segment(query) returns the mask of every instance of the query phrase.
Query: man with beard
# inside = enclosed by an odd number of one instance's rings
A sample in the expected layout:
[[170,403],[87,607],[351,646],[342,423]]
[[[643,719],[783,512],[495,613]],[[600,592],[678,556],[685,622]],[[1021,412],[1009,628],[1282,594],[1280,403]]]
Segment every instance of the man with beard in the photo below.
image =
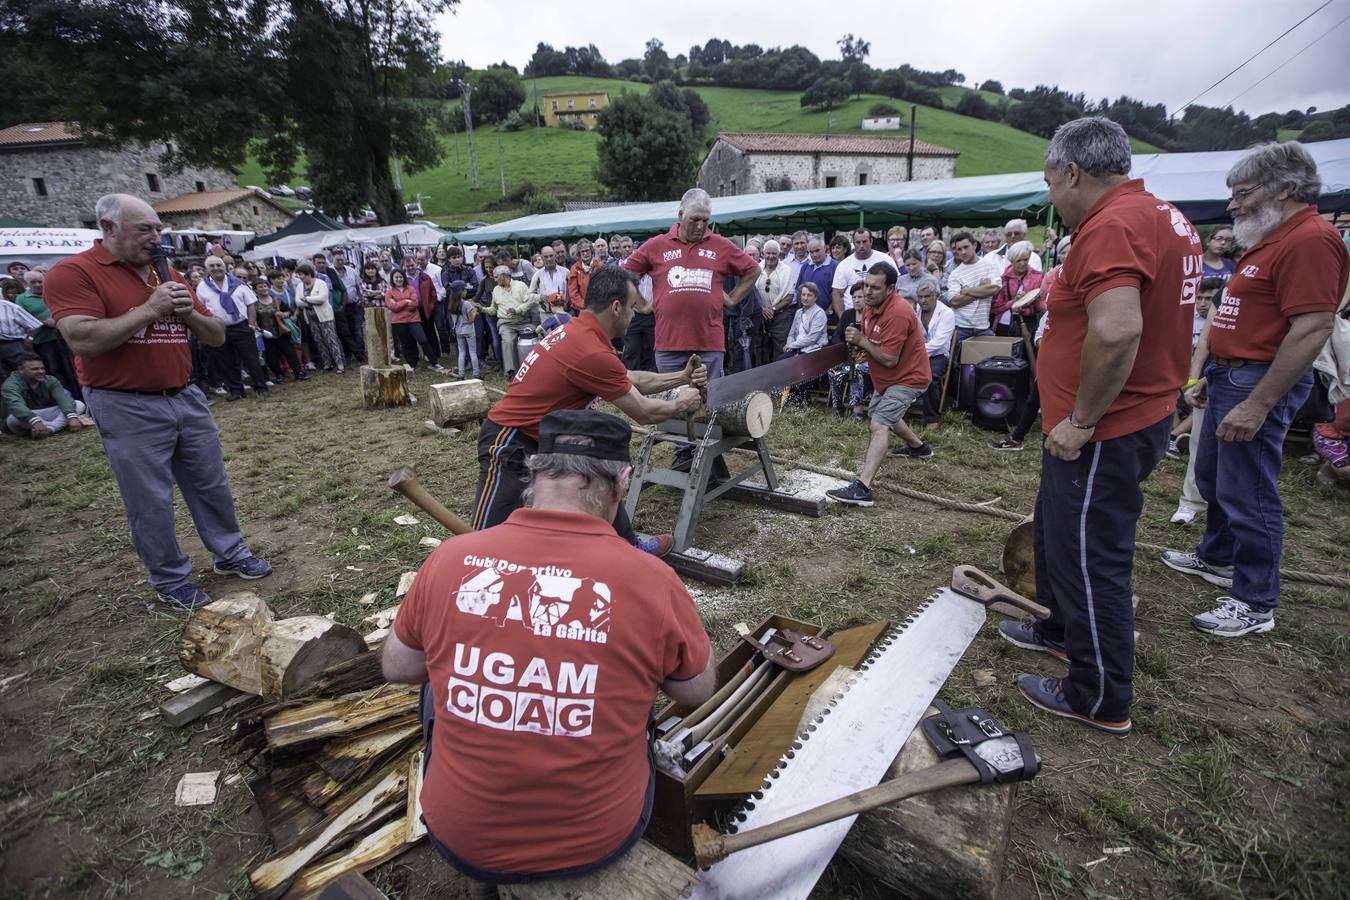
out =
[[1193,302],[1200,279],[1200,239],[1181,212],[1147,192],[1141,179],[1130,180],[1131,143],[1121,126],[1103,117],[1085,117],[1059,126],[1048,148],[1044,173],[1052,202],[1074,234],[1073,249],[1053,290],[1050,317],[1038,361],[1044,442],[1040,487],[1035,508],[1035,574],[1038,599],[1052,610],[1049,618],[1034,624],[1011,620],[1000,623],[999,634],[1018,647],[1048,654],[1068,664],[1067,677],[1019,676],[1018,687],[1038,709],[1114,734],[1129,733],[1134,650],[1134,621],[1131,583],[1136,530],[1144,499],[1140,485],[1163,456],[1178,392],[1188,370]]
[[1210,321],[1208,340],[1213,359],[1186,399],[1205,410],[1195,458],[1196,483],[1208,506],[1205,534],[1194,553],[1164,552],[1163,561],[1173,568],[1230,590],[1216,608],[1191,619],[1196,628],[1219,637],[1233,637],[1274,630],[1273,612],[1279,599],[1284,514],[1278,487],[1284,439],[1293,418],[1308,397],[1312,384],[1311,364],[1333,329],[1332,316],[1346,288],[1350,259],[1336,229],[1319,217],[1316,203],[1322,183],[1313,160],[1301,143],[1260,144],[1236,163],[1226,177],[1233,196],[1228,206],[1238,243],[1246,247]]

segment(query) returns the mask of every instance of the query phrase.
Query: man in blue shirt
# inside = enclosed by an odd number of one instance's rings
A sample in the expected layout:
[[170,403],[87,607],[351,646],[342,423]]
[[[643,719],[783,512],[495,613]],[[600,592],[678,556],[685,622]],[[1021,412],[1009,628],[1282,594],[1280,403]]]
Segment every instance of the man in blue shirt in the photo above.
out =
[[838,263],[828,253],[822,239],[813,236],[807,243],[808,259],[800,265],[797,281],[797,288],[806,283],[814,283],[819,289],[817,303],[826,310],[829,324],[836,324],[836,317],[831,307],[832,285]]

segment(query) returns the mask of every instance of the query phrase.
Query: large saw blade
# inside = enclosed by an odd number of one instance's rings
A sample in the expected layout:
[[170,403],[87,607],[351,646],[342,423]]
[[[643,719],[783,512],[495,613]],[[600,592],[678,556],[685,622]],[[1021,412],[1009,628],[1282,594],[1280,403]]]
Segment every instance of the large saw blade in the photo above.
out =
[[[882,637],[883,647],[859,667],[860,671],[818,719],[814,720],[798,737],[764,787],[748,801],[738,831],[760,827],[880,783],[894,759],[986,619],[985,607],[945,588],[935,593],[903,627]],[[708,868],[691,897],[705,900],[806,899],[851,827],[856,815],[738,852]]]
[[716,409],[741,400],[756,391],[769,391],[791,386],[819,376],[845,361],[848,349],[847,344],[831,344],[821,350],[789,357],[727,376],[709,381],[706,405],[710,409]]

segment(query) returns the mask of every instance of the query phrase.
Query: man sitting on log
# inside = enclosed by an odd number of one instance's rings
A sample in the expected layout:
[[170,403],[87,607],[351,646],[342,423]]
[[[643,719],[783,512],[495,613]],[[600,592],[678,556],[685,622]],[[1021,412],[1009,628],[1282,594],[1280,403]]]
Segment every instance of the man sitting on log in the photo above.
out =
[[[671,400],[643,396],[687,385],[705,386],[708,369],[693,355],[681,370],[665,373],[626,370],[611,342],[625,333],[640,299],[634,276],[618,267],[600,267],[592,274],[585,297],[585,309],[560,328],[544,337],[521,364],[505,396],[492,407],[481,427],[478,443],[479,479],[473,522],[475,530],[500,524],[520,505],[527,478],[527,458],[538,450],[539,422],[551,411],[592,407],[600,400],[607,400],[641,424],[651,424],[700,409],[699,392],[691,388],[680,389]],[[615,511],[614,526],[619,535],[647,552],[665,556],[673,544],[669,534],[639,540],[621,506]]]
[[[383,672],[391,682],[424,684],[422,707],[427,759],[421,802],[430,842],[451,865],[478,882],[484,896],[496,895],[491,885],[584,873],[616,861],[637,842],[649,820],[656,780],[647,727],[658,687],[681,704],[697,705],[710,698],[715,684],[709,641],[690,596],[674,571],[621,540],[611,525],[631,475],[629,426],[617,417],[584,409],[550,412],[539,425],[536,451],[529,459],[528,508],[515,510],[502,525],[446,540],[424,564],[402,605],[383,650]],[[597,279],[620,270],[608,266],[594,274],[581,322],[592,317]]]

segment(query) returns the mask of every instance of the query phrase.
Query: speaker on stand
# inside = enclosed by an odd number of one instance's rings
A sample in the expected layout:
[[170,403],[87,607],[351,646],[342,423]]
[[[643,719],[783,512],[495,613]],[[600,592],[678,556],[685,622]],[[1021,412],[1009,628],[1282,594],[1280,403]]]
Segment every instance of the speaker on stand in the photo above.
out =
[[1030,371],[1026,359],[1000,356],[987,358],[974,366],[970,413],[974,424],[988,430],[1005,431],[1016,423],[1022,414],[1030,392]]

